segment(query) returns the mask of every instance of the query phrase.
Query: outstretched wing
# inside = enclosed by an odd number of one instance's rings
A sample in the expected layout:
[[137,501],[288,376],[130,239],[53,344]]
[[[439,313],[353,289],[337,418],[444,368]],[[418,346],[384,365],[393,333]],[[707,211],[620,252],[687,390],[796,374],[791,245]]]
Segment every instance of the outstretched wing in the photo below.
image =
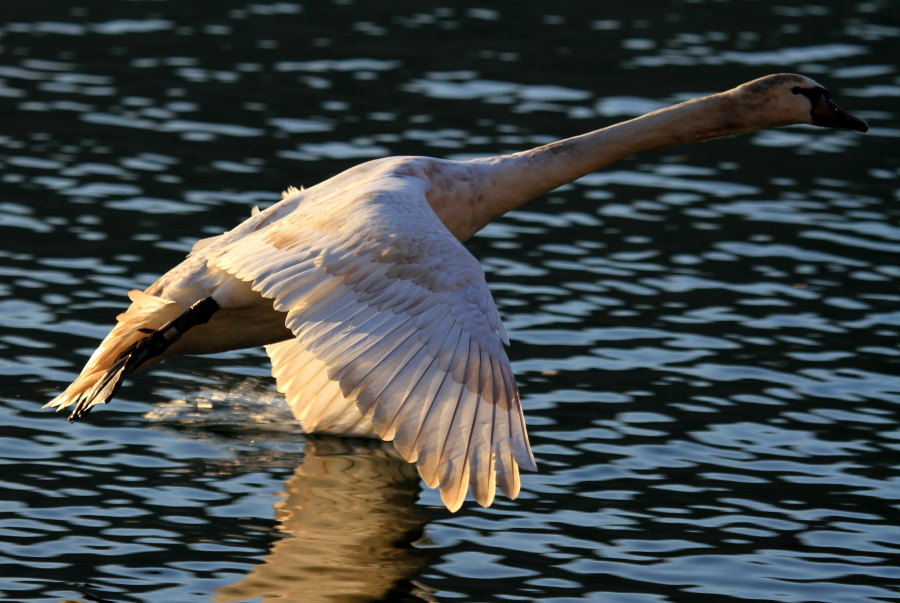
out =
[[391,440],[406,460],[417,463],[419,473],[430,488],[440,486],[442,500],[453,511],[460,507],[469,483],[479,504],[490,505],[496,485],[513,498],[519,491],[518,467],[536,469],[528,441],[517,389],[505,350],[506,336],[480,266],[438,219],[426,202],[424,181],[387,173],[365,183],[303,205],[284,218],[215,252],[209,259],[212,265],[252,284],[253,289],[273,301],[275,309],[287,313],[286,323],[302,346],[327,367],[328,378],[339,383],[344,398],[356,401],[363,416],[370,419],[380,438]]

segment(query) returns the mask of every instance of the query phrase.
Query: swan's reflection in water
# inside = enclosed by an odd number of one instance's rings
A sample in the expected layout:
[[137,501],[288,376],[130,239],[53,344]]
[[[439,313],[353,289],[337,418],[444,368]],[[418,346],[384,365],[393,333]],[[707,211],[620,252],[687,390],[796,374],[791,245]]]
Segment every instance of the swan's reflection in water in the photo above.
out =
[[391,444],[374,440],[300,435],[283,399],[258,381],[219,379],[197,392],[192,400],[177,400],[157,405],[146,417],[155,425],[181,432],[194,440],[214,441],[230,450],[231,462],[238,459],[243,471],[254,465],[265,466],[281,465],[286,457],[263,448],[284,441],[305,437],[304,455],[292,475],[285,481],[281,500],[275,504],[275,518],[284,537],[273,544],[268,555],[248,575],[233,584],[218,589],[213,600],[222,603],[250,600],[259,601],[431,601],[428,588],[409,579],[433,558],[432,549],[413,546],[422,540],[426,521],[416,504],[421,484],[414,466],[402,460]]
[[417,510],[415,503],[419,490],[419,479],[414,467],[400,458],[393,449],[381,442],[318,436],[308,438],[303,460],[286,482],[284,499],[275,505],[275,517],[286,536],[272,546],[270,554],[247,576],[235,584],[219,589],[214,601],[223,603],[251,599],[313,602],[317,601],[430,600],[427,588],[409,581],[409,577],[433,557],[427,549],[416,549],[411,545],[422,537],[425,519]]

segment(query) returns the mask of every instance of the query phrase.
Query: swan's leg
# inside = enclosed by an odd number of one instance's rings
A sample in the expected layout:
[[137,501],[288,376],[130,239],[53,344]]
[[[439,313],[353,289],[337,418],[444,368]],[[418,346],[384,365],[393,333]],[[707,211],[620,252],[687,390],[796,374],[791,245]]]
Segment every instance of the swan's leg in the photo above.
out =
[[81,398],[68,418],[69,422],[73,422],[83,417],[95,403],[96,396],[102,396],[103,402],[109,399],[117,392],[124,378],[149,361],[161,355],[190,329],[207,322],[221,306],[211,297],[207,297],[192,305],[188,310],[157,330],[146,328],[138,330],[148,335],[122,352],[112,366],[93,389],[95,394]]

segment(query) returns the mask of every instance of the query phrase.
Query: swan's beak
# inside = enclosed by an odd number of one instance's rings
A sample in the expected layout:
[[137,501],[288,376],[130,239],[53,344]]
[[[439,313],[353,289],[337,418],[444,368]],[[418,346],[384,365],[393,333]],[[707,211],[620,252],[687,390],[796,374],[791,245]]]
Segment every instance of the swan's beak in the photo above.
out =
[[869,128],[868,123],[864,120],[853,115],[840,108],[837,104],[833,102],[827,93],[819,95],[813,106],[811,113],[813,123],[818,126],[856,130],[862,132],[866,132]]

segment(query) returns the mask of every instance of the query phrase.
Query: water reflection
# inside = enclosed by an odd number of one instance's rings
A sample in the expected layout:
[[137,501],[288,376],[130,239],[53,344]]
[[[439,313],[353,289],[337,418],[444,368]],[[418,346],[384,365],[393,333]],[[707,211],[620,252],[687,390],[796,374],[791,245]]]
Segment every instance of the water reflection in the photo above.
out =
[[[144,416],[157,430],[174,431],[191,442],[204,442],[228,453],[215,464],[220,475],[287,467],[297,455],[279,455],[272,443],[303,439],[303,452],[274,505],[277,536],[260,562],[236,582],[217,589],[214,600],[222,603],[248,600],[325,601],[365,601],[404,596],[409,600],[431,600],[429,588],[410,578],[436,555],[425,534],[426,518],[416,504],[421,490],[417,470],[399,456],[391,444],[373,440],[299,434],[291,413],[281,397],[263,382],[254,378],[194,377],[207,382],[187,399],[173,399],[157,405]],[[163,378],[163,392],[168,391],[169,378]]]
[[284,537],[273,544],[268,554],[246,577],[231,585],[217,589],[214,601],[228,603],[250,599],[266,601],[367,601],[406,596],[418,600],[432,600],[428,588],[408,579],[435,556],[429,549],[414,546],[423,536],[425,518],[415,506],[420,484],[415,468],[401,459],[391,446],[369,441],[326,437],[308,437],[303,460],[284,485],[284,499],[275,505],[275,518]]

